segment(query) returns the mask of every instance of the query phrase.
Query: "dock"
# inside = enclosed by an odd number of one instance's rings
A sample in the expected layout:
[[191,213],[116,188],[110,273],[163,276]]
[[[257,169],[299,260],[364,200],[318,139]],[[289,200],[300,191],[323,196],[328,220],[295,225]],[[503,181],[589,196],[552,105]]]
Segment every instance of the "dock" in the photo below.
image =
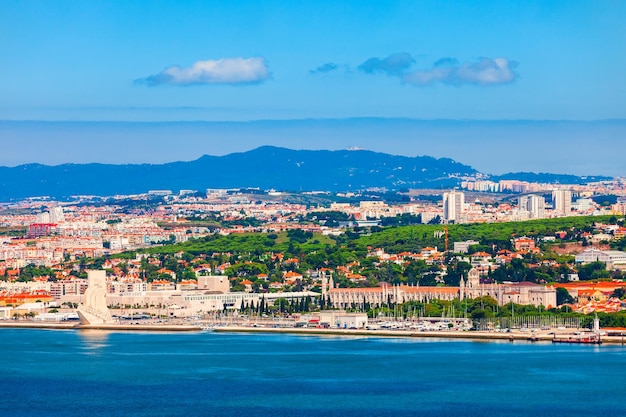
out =
[[102,330],[115,332],[120,331],[136,331],[159,332],[197,332],[202,330],[202,326],[183,324],[100,324],[96,325],[86,324],[81,324],[77,322],[66,323],[54,322],[13,321],[0,321],[0,329],[4,328],[19,329],[39,329],[62,330]]

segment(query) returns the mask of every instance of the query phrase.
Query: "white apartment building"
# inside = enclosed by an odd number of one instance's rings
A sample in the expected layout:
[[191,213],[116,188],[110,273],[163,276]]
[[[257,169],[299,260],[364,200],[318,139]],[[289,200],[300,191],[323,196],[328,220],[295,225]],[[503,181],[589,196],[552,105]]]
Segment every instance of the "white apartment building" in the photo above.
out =
[[64,222],[65,218],[64,220],[63,208],[59,206],[55,206],[57,207],[53,207],[49,210],[49,214],[50,222],[56,224]]
[[531,194],[531,195],[522,196],[519,198],[519,202],[518,206],[520,211],[528,211],[530,219],[540,219],[545,218],[545,200],[543,196]]
[[569,190],[553,190],[552,195],[554,210],[555,214],[566,215],[564,216],[570,215],[572,206],[572,192]]
[[464,211],[465,201],[465,197],[463,192],[451,191],[443,194],[443,221],[445,224],[456,223],[460,222]]

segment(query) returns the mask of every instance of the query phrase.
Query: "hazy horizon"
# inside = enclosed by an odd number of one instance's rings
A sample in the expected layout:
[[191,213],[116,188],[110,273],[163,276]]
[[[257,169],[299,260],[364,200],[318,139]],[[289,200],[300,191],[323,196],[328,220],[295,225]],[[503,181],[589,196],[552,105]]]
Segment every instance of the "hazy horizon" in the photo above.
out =
[[4,144],[0,159],[0,166],[13,166],[30,163],[57,165],[65,163],[162,163],[194,160],[204,155],[221,155],[248,150],[267,145],[296,149],[331,150],[361,148],[373,151],[406,156],[428,155],[438,158],[450,158],[473,167],[481,172],[495,175],[521,171],[565,174],[621,176],[623,172],[621,156],[626,149],[626,120],[578,121],[480,120],[420,120],[404,118],[350,118],[340,119],[266,120],[243,122],[102,122],[0,121],[0,136],[11,139]]

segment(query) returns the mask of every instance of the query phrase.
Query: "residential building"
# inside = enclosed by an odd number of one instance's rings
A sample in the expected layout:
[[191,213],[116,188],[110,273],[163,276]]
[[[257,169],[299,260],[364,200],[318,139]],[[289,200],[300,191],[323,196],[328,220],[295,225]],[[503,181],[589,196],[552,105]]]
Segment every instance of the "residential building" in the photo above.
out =
[[534,250],[536,245],[534,240],[525,236],[518,238],[514,239],[514,247],[516,251],[520,252],[524,252],[528,253],[533,251]]
[[464,211],[465,200],[463,192],[451,191],[443,194],[443,220],[444,224],[457,223],[461,222],[462,215]]
[[529,218],[534,219],[541,219],[545,217],[545,198],[542,196],[531,194],[531,195],[520,196],[518,206],[520,211],[527,211],[529,214]]
[[466,253],[469,251],[469,247],[473,245],[478,245],[479,243],[478,241],[470,240],[466,240],[468,241],[460,242],[454,242],[453,245],[453,252],[458,253]]
[[552,195],[553,205],[555,214],[565,215],[566,216],[571,213],[572,199],[572,192],[569,190],[564,190],[553,190]]

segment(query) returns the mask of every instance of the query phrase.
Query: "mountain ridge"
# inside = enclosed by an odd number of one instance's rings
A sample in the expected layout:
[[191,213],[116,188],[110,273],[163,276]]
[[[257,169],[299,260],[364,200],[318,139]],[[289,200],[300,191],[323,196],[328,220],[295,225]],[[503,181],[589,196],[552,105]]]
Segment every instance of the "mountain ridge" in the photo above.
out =
[[231,153],[223,156],[204,155],[192,161],[179,161],[160,164],[109,164],[99,163],[77,164],[71,163],[51,166],[42,164],[25,164],[12,167],[0,167],[0,201],[6,201],[34,196],[66,197],[73,195],[107,195],[144,193],[149,190],[162,189],[178,190],[182,189],[231,188],[258,187],[262,189],[275,189],[295,191],[307,191],[316,190],[339,191],[360,190],[375,187],[391,189],[410,188],[450,188],[458,185],[460,177],[478,174],[476,169],[449,158],[436,158],[429,156],[401,156],[366,150],[298,150],[266,145],[248,151]]

